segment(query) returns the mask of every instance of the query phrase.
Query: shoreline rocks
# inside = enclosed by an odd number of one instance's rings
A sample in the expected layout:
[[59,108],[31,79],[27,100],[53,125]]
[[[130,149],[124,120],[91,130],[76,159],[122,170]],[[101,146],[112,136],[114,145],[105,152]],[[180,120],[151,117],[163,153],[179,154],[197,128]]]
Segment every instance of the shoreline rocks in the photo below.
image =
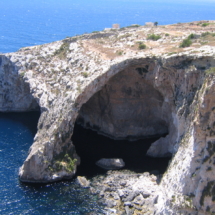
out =
[[118,170],[112,171],[108,171],[106,176],[99,176],[95,177],[90,181],[95,193],[95,189],[100,198],[100,202],[105,208],[108,214],[119,214],[117,215],[124,214],[128,215],[131,214],[153,214],[156,210],[155,205],[157,201],[159,190],[159,186],[157,183],[157,176],[151,175],[147,172],[140,174],[136,174],[127,170]]
[[84,188],[89,188],[90,187],[90,183],[86,178],[86,177],[81,176],[77,176],[77,181],[80,186]]

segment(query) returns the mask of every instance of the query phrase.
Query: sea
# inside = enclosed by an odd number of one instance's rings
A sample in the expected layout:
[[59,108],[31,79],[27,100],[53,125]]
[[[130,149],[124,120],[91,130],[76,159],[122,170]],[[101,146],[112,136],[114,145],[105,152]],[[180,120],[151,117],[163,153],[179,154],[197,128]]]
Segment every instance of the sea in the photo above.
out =
[[[215,0],[182,0],[178,1],[162,0],[65,0],[58,1],[54,0],[0,0],[0,53],[14,52],[23,47],[32,46],[48,43],[77,35],[103,30],[105,28],[110,28],[114,23],[118,23],[122,27],[128,26],[132,24],[136,24],[143,25],[147,22],[158,22],[159,25],[188,22],[202,20],[215,20]],[[18,170],[26,158],[30,147],[37,130],[37,123],[39,116],[39,112],[31,112],[29,113],[0,113],[0,214],[7,215],[21,215],[25,214],[40,215],[49,215],[73,214],[71,215],[103,214],[103,208],[98,203],[98,197],[90,195],[88,189],[81,189],[78,185],[75,180],[49,184],[38,184],[34,185],[21,183],[18,178]]]
[[118,23],[122,27],[128,26],[132,24],[136,24],[143,25],[147,22],[158,22],[159,25],[187,22],[202,20],[211,20],[215,19],[215,0],[165,0],[78,0],[20,0],[0,0],[0,52],[4,53],[16,51],[22,47],[31,46],[52,42],[57,40],[61,40],[68,36],[73,36],[91,32],[104,30],[104,28],[110,28],[114,23]]

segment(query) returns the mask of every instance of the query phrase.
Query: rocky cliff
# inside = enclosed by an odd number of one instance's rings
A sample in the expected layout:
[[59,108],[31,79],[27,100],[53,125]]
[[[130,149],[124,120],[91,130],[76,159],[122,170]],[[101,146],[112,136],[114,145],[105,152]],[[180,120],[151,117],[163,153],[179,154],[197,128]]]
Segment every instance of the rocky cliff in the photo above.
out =
[[[29,154],[19,172],[20,180],[24,182],[50,182],[73,177],[81,160],[77,154],[71,140],[75,121],[98,132],[116,139],[128,138],[132,140],[151,136],[162,135],[167,135],[154,142],[148,151],[148,155],[158,157],[173,155],[173,157],[159,185],[158,197],[155,203],[155,214],[174,214],[178,211],[183,214],[203,214],[215,212],[214,200],[215,178],[214,172],[215,156],[215,95],[215,37],[213,24],[203,27],[197,23],[189,23],[151,28],[135,26],[115,31],[102,32],[68,38],[53,43],[40,46],[23,48],[16,52],[0,55],[0,111],[26,111],[40,109],[41,114],[38,125],[38,131],[30,148]],[[183,40],[187,38],[192,41],[192,46],[183,48]],[[152,35],[160,35],[159,40],[153,39]]]

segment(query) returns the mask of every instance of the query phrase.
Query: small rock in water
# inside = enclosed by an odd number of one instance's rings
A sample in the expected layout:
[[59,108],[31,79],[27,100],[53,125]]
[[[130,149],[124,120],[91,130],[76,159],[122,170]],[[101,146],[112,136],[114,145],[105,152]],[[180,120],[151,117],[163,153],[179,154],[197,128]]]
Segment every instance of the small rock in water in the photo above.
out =
[[118,158],[112,158],[108,159],[104,158],[96,162],[96,165],[104,169],[111,170],[123,168],[125,165],[124,161],[122,160],[124,159]]
[[81,187],[88,188],[90,185],[90,183],[85,177],[79,176],[77,177],[77,181]]

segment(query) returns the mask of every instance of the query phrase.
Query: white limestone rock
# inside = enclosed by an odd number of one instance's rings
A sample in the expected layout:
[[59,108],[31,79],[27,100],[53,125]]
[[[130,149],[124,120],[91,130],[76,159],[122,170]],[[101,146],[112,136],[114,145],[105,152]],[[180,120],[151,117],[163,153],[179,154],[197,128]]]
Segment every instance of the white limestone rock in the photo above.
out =
[[86,178],[86,177],[81,176],[77,176],[77,181],[80,185],[81,187],[85,188],[89,188],[90,187],[90,183]]

